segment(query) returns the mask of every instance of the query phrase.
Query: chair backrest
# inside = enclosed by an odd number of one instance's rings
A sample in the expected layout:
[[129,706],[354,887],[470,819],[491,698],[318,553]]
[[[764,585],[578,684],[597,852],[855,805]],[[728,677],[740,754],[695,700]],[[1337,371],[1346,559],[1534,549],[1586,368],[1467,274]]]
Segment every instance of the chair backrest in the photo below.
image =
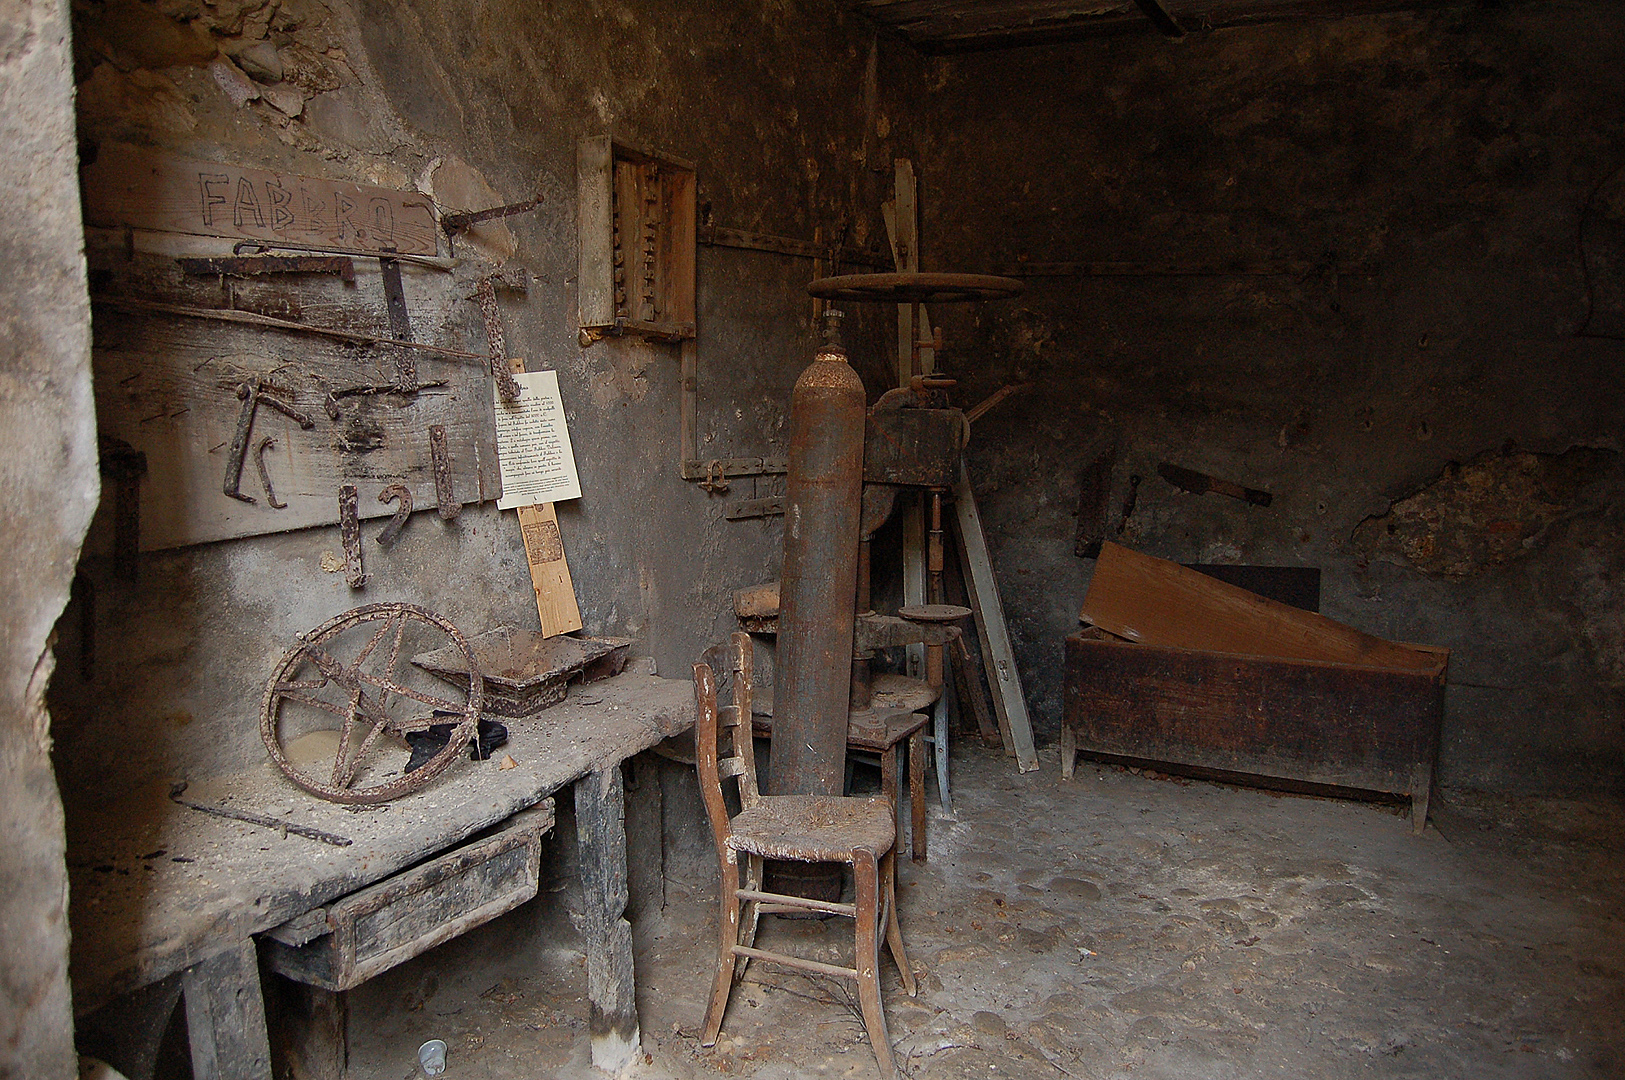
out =
[[[695,727],[696,765],[700,789],[720,852],[731,830],[722,783],[731,778],[736,780],[741,808],[750,809],[759,801],[752,722],[752,644],[749,635],[739,631],[724,645],[712,646],[693,667],[697,713]],[[732,704],[718,707],[719,673],[731,686]]]

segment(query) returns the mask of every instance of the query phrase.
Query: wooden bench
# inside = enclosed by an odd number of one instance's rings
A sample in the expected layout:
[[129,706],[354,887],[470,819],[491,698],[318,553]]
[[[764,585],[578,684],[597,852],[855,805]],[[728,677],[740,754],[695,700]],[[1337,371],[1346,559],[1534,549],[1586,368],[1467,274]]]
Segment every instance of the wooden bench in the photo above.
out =
[[[342,847],[195,812],[169,800],[166,782],[117,800],[70,824],[68,853],[73,936],[71,968],[76,1014],[83,1019],[111,1002],[125,1061],[113,1063],[134,1080],[150,1076],[158,1040],[178,998],[185,999],[194,1073],[198,1079],[269,1080],[272,1074],[255,938],[391,878],[500,825],[572,784],[583,882],[593,1062],[608,1073],[619,1073],[639,1055],[627,897],[621,762],[692,725],[691,683],[628,672],[574,691],[568,700],[529,719],[507,721],[511,742],[487,762],[462,761],[425,788],[379,809],[358,812],[316,799],[294,787],[268,763],[247,773],[191,784],[187,798],[251,809],[351,839]],[[500,768],[506,753],[518,766]]]

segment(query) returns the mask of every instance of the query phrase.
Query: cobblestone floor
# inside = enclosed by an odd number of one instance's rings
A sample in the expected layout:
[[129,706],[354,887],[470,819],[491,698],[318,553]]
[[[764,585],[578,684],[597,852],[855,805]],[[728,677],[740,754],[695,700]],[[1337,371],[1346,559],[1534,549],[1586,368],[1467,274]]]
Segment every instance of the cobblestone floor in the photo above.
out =
[[[1625,857],[1618,839],[1625,816],[1615,806],[1448,795],[1432,826],[1418,839],[1395,807],[1278,794],[1081,764],[1076,779],[1062,783],[1052,751],[1037,774],[1019,775],[1003,757],[967,747],[954,760],[956,817],[931,820],[929,862],[902,864],[901,911],[910,954],[923,974],[919,997],[905,997],[888,961],[885,1002],[895,1052],[906,1076],[1052,1078],[1472,1077],[1476,1079],[1625,1077]],[[599,1077],[587,1064],[583,963],[569,920],[568,873],[554,879],[565,903],[535,904],[379,978],[351,995],[352,1073],[360,1080],[415,1076],[415,1047],[430,1036],[452,1044],[447,1078]],[[708,867],[671,862],[665,909],[639,919],[637,961],[647,1078],[877,1076],[852,995],[839,982],[753,965],[734,995],[719,1045],[703,1049],[696,1040],[713,962],[714,858]],[[848,921],[775,921],[763,939],[834,961],[851,948]]]

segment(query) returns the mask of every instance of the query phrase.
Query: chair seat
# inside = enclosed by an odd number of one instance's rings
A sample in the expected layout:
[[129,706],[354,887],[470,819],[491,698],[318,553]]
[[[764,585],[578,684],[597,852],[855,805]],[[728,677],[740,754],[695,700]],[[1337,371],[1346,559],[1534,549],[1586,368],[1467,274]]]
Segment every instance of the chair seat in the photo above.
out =
[[731,819],[727,844],[731,849],[765,857],[806,861],[851,862],[853,849],[866,848],[881,856],[894,844],[895,832],[892,809],[885,797],[841,797],[809,795],[763,796],[755,807],[745,810]]

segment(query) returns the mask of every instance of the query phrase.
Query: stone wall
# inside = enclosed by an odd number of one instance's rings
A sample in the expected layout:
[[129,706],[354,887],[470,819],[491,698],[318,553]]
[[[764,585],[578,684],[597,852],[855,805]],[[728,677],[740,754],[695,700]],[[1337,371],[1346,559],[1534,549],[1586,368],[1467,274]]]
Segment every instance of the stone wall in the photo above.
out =
[[7,270],[0,288],[0,526],[0,589],[6,612],[0,623],[0,853],[0,935],[8,944],[0,961],[0,1077],[66,1080],[77,1076],[68,981],[67,889],[62,808],[50,763],[51,723],[43,698],[53,669],[52,628],[67,600],[81,541],[97,499],[98,485],[89,360],[89,320],[77,190],[67,5],[49,0],[7,0],[0,4],[0,137],[8,151],[0,161],[0,257]]
[[[966,381],[971,402],[1012,380],[1038,383],[978,423],[971,463],[1038,728],[1053,734],[1060,719],[1062,637],[1075,627],[1092,563],[1072,554],[1081,472],[1115,445],[1109,538],[1178,561],[1320,566],[1326,613],[1371,633],[1452,648],[1441,769],[1445,784],[1534,792],[1621,790],[1625,654],[1619,619],[1625,479],[1618,451],[1625,401],[1619,382],[1625,128],[1625,22],[1612,4],[1522,5],[1228,30],[1170,43],[1150,35],[939,60],[928,74],[937,121],[924,147],[924,268],[989,270],[1026,261],[1137,264],[1030,281],[1024,298],[943,316],[951,348],[943,363]],[[1157,474],[1163,460],[1273,493],[1269,508],[1177,490]],[[1119,522],[1132,475],[1142,477],[1133,514]]]

